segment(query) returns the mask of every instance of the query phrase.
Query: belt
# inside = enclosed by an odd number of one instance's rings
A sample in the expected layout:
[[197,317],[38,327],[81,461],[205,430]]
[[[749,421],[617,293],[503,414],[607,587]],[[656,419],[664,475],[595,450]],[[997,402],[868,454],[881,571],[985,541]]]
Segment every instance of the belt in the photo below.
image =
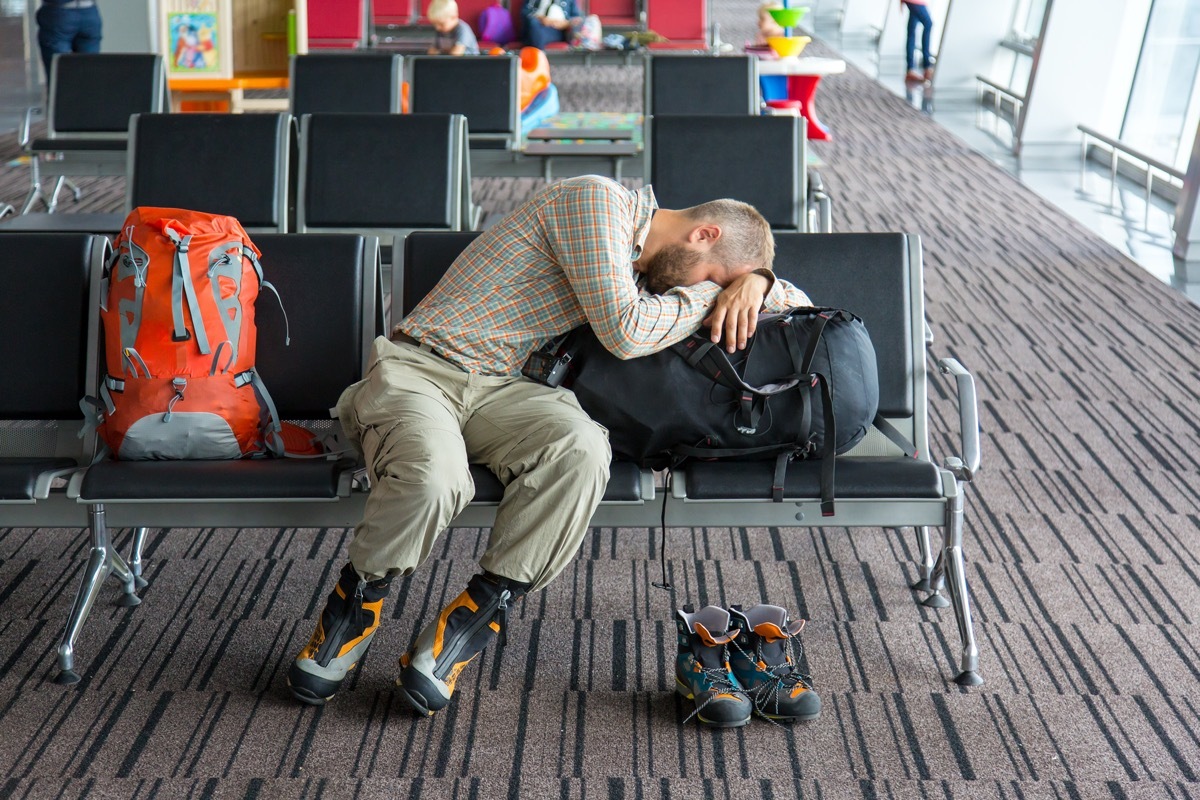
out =
[[79,9],[84,9],[96,6],[94,0],[43,0],[43,5],[56,8]]
[[438,355],[430,345],[422,343],[413,337],[397,330],[391,337],[393,341],[406,343],[426,352]]
[[421,342],[415,338],[407,334],[397,330],[391,337],[392,341],[405,343],[411,345],[444,361],[451,366],[461,371],[466,372],[460,365],[440,354],[429,345]]

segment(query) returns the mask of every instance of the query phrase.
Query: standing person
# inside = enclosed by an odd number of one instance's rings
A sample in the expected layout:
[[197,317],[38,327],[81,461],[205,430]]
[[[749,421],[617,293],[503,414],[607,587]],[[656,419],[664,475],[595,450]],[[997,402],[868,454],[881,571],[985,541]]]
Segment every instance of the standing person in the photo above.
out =
[[528,593],[542,589],[574,558],[608,482],[611,454],[606,430],[586,416],[572,393],[522,376],[522,366],[541,345],[587,322],[605,347],[622,359],[655,353],[687,337],[705,322],[731,353],[746,346],[760,312],[809,304],[807,295],[771,273],[775,244],[767,222],[751,205],[719,199],[683,210],[658,209],[650,186],[631,192],[608,178],[585,176],[554,183],[475,239],[389,338],[376,338],[365,378],[344,391],[335,411],[349,437],[362,446],[373,487],[343,568],[311,638],[290,667],[287,681],[296,699],[319,706],[334,695],[351,669],[362,659],[382,619],[383,603],[393,577],[410,575],[428,557],[439,534],[473,497],[469,463],[484,463],[506,486],[478,573],[421,633],[400,660],[399,693],[418,714],[429,715],[449,704],[459,672],[504,630],[507,607]]
[[576,0],[525,0],[522,10],[522,16],[524,20],[524,36],[527,44],[540,49],[553,42],[569,42],[572,24],[577,24],[584,17]]
[[435,39],[433,45],[428,52],[432,55],[442,54],[447,55],[478,55],[480,51],[476,37],[469,25],[460,19],[456,0],[432,0],[426,13],[435,30]]
[[[914,81],[931,80],[933,76],[933,64],[930,53],[931,37],[933,23],[927,7],[927,0],[901,0],[902,7],[906,7],[908,11],[906,47],[906,59],[907,65],[906,80]],[[922,27],[921,50],[923,72],[917,70],[915,54],[916,44],[916,28],[919,23]]]
[[38,42],[47,81],[49,85],[53,56],[57,53],[96,53],[100,51],[102,32],[102,20],[95,0],[43,0],[36,13],[36,20],[38,28]]

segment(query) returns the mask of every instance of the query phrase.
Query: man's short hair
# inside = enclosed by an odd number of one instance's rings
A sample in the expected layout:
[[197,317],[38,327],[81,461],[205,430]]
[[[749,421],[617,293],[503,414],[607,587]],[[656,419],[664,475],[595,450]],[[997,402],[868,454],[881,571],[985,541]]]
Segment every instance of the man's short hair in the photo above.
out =
[[427,18],[432,21],[438,21],[448,19],[458,15],[458,8],[456,0],[432,0],[427,9],[426,14]]
[[732,199],[718,199],[688,208],[681,211],[688,219],[698,223],[710,222],[719,225],[722,233],[710,252],[710,258],[727,269],[750,263],[754,269],[772,269],[775,249],[774,239],[768,222],[752,205]]

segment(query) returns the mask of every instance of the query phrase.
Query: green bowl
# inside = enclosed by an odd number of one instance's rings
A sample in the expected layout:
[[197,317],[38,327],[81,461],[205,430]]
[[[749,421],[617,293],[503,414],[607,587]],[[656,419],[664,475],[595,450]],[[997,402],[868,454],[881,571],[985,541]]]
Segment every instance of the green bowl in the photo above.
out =
[[795,27],[800,21],[808,10],[808,7],[792,7],[788,8],[779,7],[768,9],[768,12],[777,24],[785,28]]

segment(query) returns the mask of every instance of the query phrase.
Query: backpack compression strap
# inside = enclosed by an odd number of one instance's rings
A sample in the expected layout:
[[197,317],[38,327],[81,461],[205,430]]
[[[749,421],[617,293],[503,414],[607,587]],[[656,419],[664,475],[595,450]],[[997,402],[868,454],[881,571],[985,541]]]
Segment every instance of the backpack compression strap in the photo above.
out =
[[172,340],[178,342],[186,341],[191,335],[185,326],[183,318],[183,304],[185,297],[198,348],[201,354],[209,354],[210,350],[187,258],[191,235],[181,237],[175,230],[169,227],[164,227],[163,232],[175,244],[176,252],[172,283],[172,317],[173,327]]

